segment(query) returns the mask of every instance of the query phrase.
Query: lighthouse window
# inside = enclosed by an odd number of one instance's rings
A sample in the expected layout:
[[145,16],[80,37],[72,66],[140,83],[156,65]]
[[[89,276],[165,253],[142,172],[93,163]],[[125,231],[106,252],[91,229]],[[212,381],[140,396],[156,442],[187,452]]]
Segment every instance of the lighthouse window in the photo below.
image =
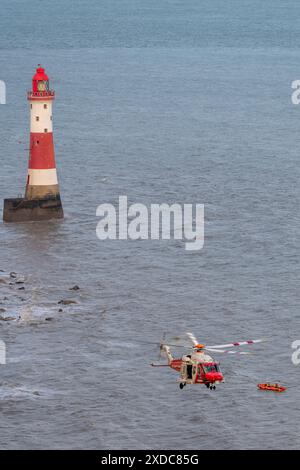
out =
[[47,109],[47,104],[44,104],[44,109]]
[[36,121],[39,121],[39,116],[36,116]]
[[52,116],[51,114],[50,119],[52,122]]
[[47,133],[48,131],[48,129],[44,129],[44,132]]

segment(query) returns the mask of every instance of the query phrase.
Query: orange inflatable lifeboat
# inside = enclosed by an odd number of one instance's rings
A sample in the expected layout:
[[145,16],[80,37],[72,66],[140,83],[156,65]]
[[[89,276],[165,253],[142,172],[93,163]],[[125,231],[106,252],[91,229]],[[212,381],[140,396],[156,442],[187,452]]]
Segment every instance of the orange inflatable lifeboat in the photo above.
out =
[[277,383],[273,384],[269,383],[262,383],[257,385],[260,390],[265,390],[277,392],[282,392],[286,390],[286,387],[284,387]]

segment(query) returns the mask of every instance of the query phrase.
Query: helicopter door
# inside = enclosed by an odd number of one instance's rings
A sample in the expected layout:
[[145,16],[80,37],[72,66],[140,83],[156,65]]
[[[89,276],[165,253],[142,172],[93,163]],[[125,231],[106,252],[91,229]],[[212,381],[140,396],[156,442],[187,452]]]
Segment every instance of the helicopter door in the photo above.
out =
[[181,378],[184,380],[186,380],[187,376],[187,367],[185,362],[182,362],[181,369]]
[[196,382],[197,374],[197,367],[198,366],[194,365],[192,367],[192,380],[194,384]]
[[197,381],[200,383],[204,382],[203,381],[203,370],[201,365],[199,363],[198,366],[198,374]]
[[186,366],[186,373],[187,379],[188,379],[192,380],[193,376],[192,377],[193,371],[193,367],[191,363],[188,363]]

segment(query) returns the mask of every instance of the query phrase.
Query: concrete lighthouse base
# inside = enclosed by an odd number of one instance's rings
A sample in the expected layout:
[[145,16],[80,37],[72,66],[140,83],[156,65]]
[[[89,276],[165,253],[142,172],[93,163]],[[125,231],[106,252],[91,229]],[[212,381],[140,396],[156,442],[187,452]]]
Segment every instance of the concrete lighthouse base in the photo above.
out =
[[38,221],[54,219],[62,219],[64,216],[60,196],[56,195],[38,199],[16,198],[4,199],[3,221],[7,222],[19,222]]

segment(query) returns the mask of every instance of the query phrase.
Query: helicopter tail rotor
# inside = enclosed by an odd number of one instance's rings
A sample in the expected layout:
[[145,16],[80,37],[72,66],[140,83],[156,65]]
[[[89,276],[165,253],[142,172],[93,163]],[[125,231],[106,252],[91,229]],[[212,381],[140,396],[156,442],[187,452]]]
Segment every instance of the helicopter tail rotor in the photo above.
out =
[[166,333],[164,332],[161,338],[159,346],[158,361],[162,358],[164,349],[164,342],[166,337]]

